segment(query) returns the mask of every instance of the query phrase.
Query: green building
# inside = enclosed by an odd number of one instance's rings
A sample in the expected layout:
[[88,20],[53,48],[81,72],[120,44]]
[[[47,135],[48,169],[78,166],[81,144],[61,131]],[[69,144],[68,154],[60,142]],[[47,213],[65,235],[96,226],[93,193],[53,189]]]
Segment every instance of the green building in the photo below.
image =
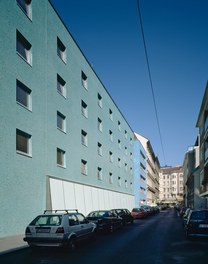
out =
[[8,0],[0,2],[0,60],[0,161],[0,237],[11,236],[24,233],[25,227],[37,214],[42,213],[44,209],[63,209],[76,208],[81,212],[86,214],[95,209],[108,209],[118,207],[133,208],[135,203],[134,192],[134,133],[94,70],[89,63],[55,10],[48,0]]

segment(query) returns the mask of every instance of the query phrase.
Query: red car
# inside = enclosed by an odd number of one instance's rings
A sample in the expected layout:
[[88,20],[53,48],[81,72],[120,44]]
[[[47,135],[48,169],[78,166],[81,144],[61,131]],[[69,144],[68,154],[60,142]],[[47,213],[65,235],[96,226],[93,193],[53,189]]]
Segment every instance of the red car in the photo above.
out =
[[131,213],[134,219],[139,219],[143,218],[147,216],[147,214],[145,210],[141,208],[133,208]]

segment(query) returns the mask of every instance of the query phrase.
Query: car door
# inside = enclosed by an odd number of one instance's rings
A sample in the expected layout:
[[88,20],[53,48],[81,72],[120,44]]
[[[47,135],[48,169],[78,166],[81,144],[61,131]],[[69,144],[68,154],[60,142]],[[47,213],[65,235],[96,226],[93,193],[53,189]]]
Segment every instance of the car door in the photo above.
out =
[[78,220],[76,216],[76,214],[71,214],[69,215],[68,216],[68,220],[67,218],[68,224],[67,222],[68,228],[68,236],[69,236],[73,233],[75,233],[77,237],[79,235],[80,231],[81,228]]
[[90,234],[92,233],[92,227],[93,229],[92,224],[81,214],[79,213],[75,216],[77,216],[79,222],[80,228],[79,237],[80,239],[84,238]]

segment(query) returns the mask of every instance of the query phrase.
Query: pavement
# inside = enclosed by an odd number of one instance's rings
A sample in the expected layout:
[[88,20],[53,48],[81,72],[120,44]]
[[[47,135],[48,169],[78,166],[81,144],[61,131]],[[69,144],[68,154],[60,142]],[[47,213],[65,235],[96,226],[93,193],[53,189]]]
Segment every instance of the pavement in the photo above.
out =
[[28,247],[28,244],[25,242],[23,240],[24,235],[14,235],[16,236],[0,237],[0,255],[12,252],[16,250],[19,250]]

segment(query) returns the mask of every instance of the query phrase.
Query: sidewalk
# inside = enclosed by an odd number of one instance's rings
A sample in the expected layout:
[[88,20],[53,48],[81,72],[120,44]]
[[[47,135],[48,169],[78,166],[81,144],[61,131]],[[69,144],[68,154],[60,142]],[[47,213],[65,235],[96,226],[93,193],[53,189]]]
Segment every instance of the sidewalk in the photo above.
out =
[[28,246],[26,242],[23,241],[23,239],[24,235],[18,235],[14,236],[4,237],[0,238],[0,255],[4,254],[17,250],[24,248],[26,248]]

